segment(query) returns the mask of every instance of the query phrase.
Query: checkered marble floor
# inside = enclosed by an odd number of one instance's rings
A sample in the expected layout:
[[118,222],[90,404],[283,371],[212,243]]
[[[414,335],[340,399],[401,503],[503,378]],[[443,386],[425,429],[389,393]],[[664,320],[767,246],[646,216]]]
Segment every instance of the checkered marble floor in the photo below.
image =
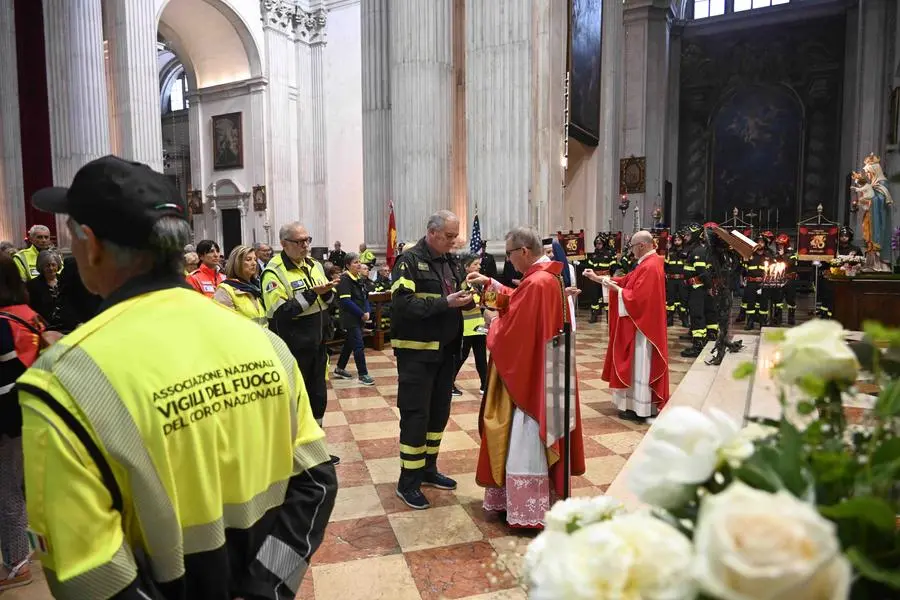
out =
[[[442,598],[513,599],[526,598],[517,585],[519,566],[512,550],[526,546],[531,536],[510,529],[496,516],[481,510],[483,491],[473,481],[478,449],[479,382],[472,358],[462,369],[457,383],[464,395],[453,399],[451,418],[442,441],[439,468],[460,483],[456,491],[425,490],[434,507],[421,512],[408,509],[394,494],[399,468],[398,456],[399,414],[396,405],[397,383],[396,363],[389,348],[382,352],[367,350],[367,362],[377,385],[368,388],[353,381],[338,380],[329,383],[329,405],[324,424],[331,452],[343,458],[337,469],[340,486],[337,502],[323,542],[296,598],[304,600],[344,600],[356,598],[396,600],[434,600]],[[584,320],[578,322],[576,357],[581,396],[587,472],[573,480],[574,494],[594,495],[604,493],[643,436],[648,427],[618,419],[606,383],[600,379],[607,343],[607,323],[591,325]],[[686,330],[670,327],[670,381],[673,392],[694,361],[677,355],[687,342],[677,340]],[[4,594],[4,600],[44,600],[50,596],[41,580],[32,585]]]

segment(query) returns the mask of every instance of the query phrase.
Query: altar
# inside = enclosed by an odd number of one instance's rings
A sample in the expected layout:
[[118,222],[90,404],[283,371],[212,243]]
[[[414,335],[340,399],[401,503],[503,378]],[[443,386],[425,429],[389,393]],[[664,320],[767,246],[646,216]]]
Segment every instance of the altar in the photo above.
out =
[[857,331],[862,329],[862,325],[866,320],[875,319],[888,326],[900,326],[900,275],[881,273],[864,274],[853,277],[840,277],[826,276],[833,291],[834,304],[833,318],[840,322],[846,330]]

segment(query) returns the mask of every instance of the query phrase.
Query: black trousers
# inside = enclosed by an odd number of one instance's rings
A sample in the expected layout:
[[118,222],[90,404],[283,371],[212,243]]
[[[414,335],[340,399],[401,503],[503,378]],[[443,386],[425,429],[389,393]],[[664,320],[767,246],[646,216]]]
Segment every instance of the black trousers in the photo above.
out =
[[313,417],[321,424],[326,410],[327,396],[326,379],[327,359],[326,348],[324,343],[314,349],[301,349],[292,352],[298,364],[309,399]]
[[471,336],[464,336],[459,361],[456,368],[456,376],[469,356],[470,350],[474,352],[476,368],[480,379],[480,389],[484,390],[486,385],[487,377],[487,362],[486,339],[486,335],[473,335]]
[[780,288],[772,288],[772,302],[777,309],[792,308],[796,308],[796,285],[794,280],[789,280]]
[[767,290],[761,288],[760,282],[752,282],[748,281],[745,286],[742,298],[742,306],[745,310],[747,316],[754,316],[754,320],[759,314],[760,318],[768,313],[768,299]]
[[680,303],[680,312],[685,313],[689,313],[689,303],[691,286],[690,286],[683,280],[677,280],[677,287]]
[[682,303],[681,294],[679,289],[683,282],[683,279],[672,279],[666,278],[666,307],[668,313],[680,312]]
[[401,471],[398,487],[401,491],[418,490],[426,474],[438,472],[436,464],[443,432],[449,419],[452,388],[459,356],[458,344],[453,344],[443,350],[440,362],[426,362],[404,354],[397,355],[398,383],[397,405],[400,411],[400,447]]
[[583,283],[586,296],[589,301],[591,310],[599,311],[603,303],[602,285],[585,278]]
[[337,368],[344,369],[347,365],[352,352],[357,369],[357,373],[360,377],[368,374],[365,356],[365,350],[361,328],[359,327],[350,327],[345,330],[345,338],[341,353],[337,363]]
[[691,287],[689,291],[688,306],[690,321],[690,329],[693,340],[705,340],[707,333],[707,325],[706,316],[708,312],[707,305],[707,290],[701,286],[696,288]]

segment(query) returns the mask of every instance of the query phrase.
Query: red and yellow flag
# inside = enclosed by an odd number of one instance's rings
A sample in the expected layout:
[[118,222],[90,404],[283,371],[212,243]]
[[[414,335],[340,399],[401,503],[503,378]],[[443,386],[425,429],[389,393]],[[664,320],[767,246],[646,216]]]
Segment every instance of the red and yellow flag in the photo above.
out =
[[389,267],[392,269],[396,258],[395,253],[397,245],[397,232],[393,204],[391,201],[390,207],[387,236],[386,261]]

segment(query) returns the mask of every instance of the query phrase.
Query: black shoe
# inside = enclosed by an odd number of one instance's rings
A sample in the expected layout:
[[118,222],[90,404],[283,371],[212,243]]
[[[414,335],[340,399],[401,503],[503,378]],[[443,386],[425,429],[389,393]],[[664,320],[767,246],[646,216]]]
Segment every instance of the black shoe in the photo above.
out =
[[682,319],[681,317],[681,326],[684,328],[688,328],[689,326],[689,320],[687,317],[683,317]]
[[460,390],[454,385],[452,389],[452,396],[456,396],[458,397],[463,395],[461,390]]
[[693,335],[689,331],[688,333],[678,336],[678,339],[683,340],[691,340],[693,339]]
[[681,357],[691,358],[695,358],[701,354],[705,344],[703,339],[697,338],[694,342],[691,347],[687,348],[680,353]]
[[444,490],[453,490],[457,488],[457,482],[454,480],[438,472],[433,473],[426,473],[423,478],[422,485]]
[[619,410],[617,415],[619,419],[624,420],[636,422],[643,422],[644,418],[638,416],[635,411],[628,409],[630,410]]
[[667,314],[667,326],[670,327],[674,325],[674,313],[670,311]]
[[405,504],[411,508],[418,510],[422,510],[430,508],[430,504],[424,494],[418,489],[407,491],[402,491],[397,488],[396,494]]
[[598,318],[597,311],[596,309],[591,309],[591,315],[590,313],[589,323],[594,324],[592,323],[596,323]]
[[332,455],[330,457],[330,461],[333,466],[338,466],[341,462],[341,458],[336,456]]
[[788,312],[787,323],[792,326],[795,325],[795,309],[789,307]]
[[753,316],[749,316],[747,320],[744,328],[747,332],[754,329],[754,322],[755,320]]

